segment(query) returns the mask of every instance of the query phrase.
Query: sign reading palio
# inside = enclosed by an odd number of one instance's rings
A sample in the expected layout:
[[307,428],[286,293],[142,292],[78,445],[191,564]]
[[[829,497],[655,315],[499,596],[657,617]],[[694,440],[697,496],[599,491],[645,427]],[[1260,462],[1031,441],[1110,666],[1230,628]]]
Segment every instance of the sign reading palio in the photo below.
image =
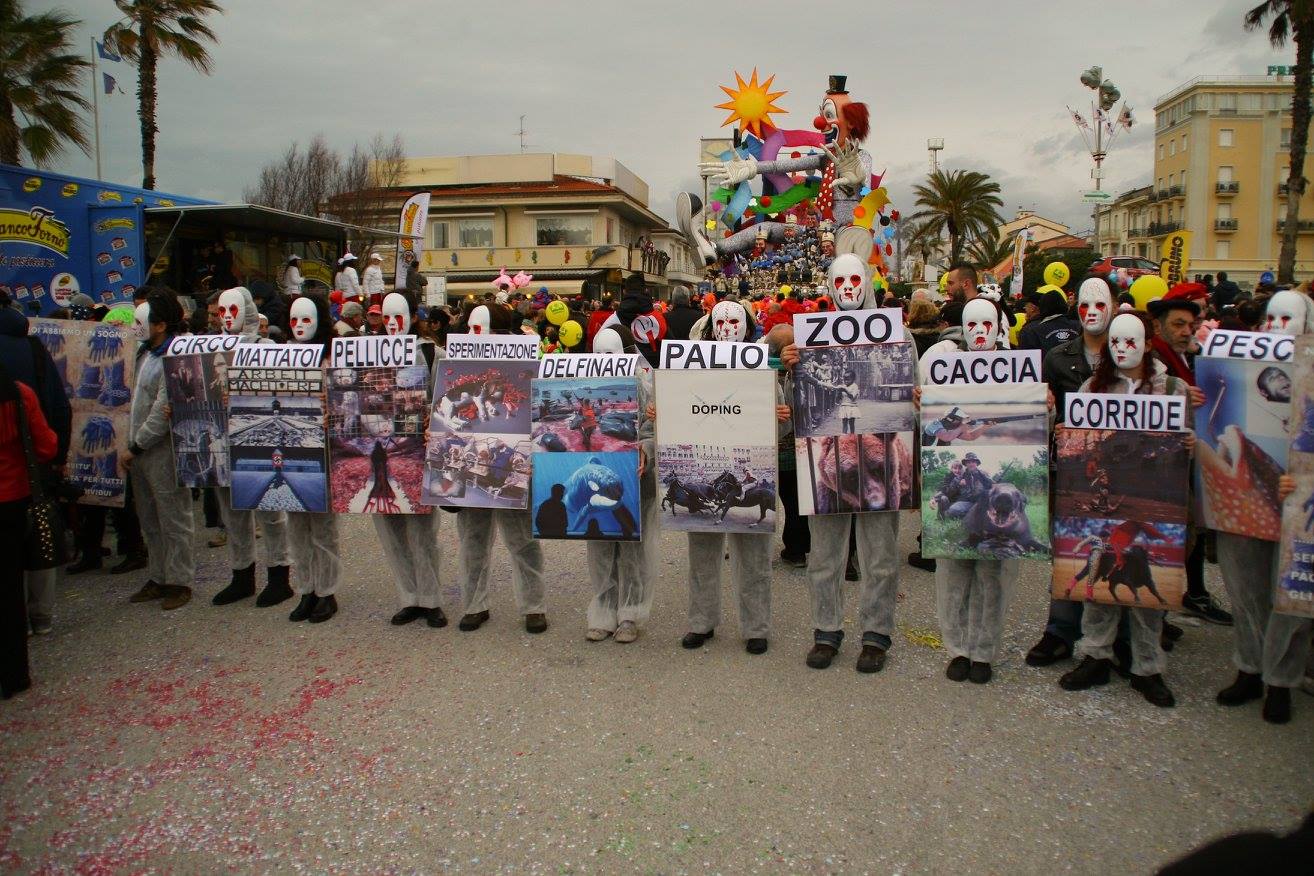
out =
[[1034,383],[1040,381],[1040,350],[1002,351],[986,353],[960,352],[946,353],[928,357],[923,367],[932,385],[976,385]]
[[897,307],[876,309],[798,314],[794,316],[795,343],[799,346],[816,347],[897,342],[904,340],[903,313]]
[[668,341],[661,344],[660,367],[664,369],[770,369],[767,346],[759,344],[716,341]]
[[1186,429],[1186,399],[1181,396],[1157,396],[1095,393],[1069,393],[1066,397],[1065,423],[1072,428],[1142,431],[1181,431]]

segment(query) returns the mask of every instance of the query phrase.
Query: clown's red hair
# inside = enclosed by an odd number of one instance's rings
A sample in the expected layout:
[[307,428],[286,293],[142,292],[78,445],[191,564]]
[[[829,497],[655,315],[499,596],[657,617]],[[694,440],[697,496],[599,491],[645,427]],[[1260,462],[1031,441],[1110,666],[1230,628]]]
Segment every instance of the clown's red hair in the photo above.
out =
[[869,113],[867,104],[858,102],[845,105],[840,109],[848,129],[849,136],[856,141],[864,141],[868,135],[870,128]]

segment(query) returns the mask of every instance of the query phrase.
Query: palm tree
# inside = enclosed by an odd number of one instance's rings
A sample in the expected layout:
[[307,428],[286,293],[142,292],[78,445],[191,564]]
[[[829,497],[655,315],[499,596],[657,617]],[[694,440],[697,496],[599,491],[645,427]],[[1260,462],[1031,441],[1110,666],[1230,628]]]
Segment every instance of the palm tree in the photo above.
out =
[[33,165],[43,166],[62,153],[68,143],[89,154],[90,144],[81,113],[89,109],[89,103],[76,90],[89,63],[84,57],[69,51],[74,30],[80,23],[59,10],[26,17],[18,0],[0,0],[0,162],[17,165],[24,152]]
[[1294,283],[1299,206],[1306,187],[1306,180],[1303,175],[1310,121],[1311,77],[1311,62],[1314,55],[1314,3],[1309,0],[1267,0],[1245,13],[1244,26],[1247,31],[1258,30],[1269,19],[1268,37],[1272,46],[1282,48],[1290,35],[1296,45],[1296,61],[1292,73],[1294,84],[1286,214],[1278,265],[1278,282]]
[[950,263],[960,261],[965,241],[972,238],[995,237],[1003,219],[998,210],[1004,204],[999,196],[1000,186],[987,175],[976,171],[957,170],[948,172],[937,170],[928,175],[926,182],[915,186],[916,205],[923,208],[911,216],[911,220],[924,220],[927,232],[936,237],[947,233],[950,240]]
[[223,10],[215,0],[115,0],[115,4],[124,15],[124,19],[108,28],[104,35],[104,41],[126,58],[137,63],[139,112],[142,142],[143,188],[155,188],[155,150],[157,103],[157,84],[156,69],[160,59],[173,54],[201,73],[209,74],[211,67],[211,59],[203,41],[216,42],[216,37],[203,18],[210,13],[222,14]]
[[1012,256],[1015,242],[1013,239],[1000,240],[997,235],[983,237],[974,237],[966,246],[966,259],[981,269],[988,270],[999,264]]

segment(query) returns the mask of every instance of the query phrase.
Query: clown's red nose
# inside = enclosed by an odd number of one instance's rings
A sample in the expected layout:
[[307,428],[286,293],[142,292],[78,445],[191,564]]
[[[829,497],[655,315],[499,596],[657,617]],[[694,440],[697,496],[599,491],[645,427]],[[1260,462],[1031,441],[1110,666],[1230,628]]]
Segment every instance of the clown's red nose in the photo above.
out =
[[829,126],[829,122],[821,115],[819,115],[814,118],[813,123],[814,128],[819,131],[825,131]]

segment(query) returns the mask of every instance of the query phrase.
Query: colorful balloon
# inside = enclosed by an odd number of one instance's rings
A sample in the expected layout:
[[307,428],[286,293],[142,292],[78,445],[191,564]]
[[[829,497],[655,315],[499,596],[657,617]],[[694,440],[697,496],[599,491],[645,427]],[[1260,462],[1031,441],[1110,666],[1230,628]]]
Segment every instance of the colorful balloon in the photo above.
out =
[[1053,262],[1046,266],[1043,272],[1043,277],[1046,283],[1058,286],[1064,286],[1070,278],[1071,274],[1070,270],[1064,262]]
[[1015,315],[1017,322],[1010,330],[1010,342],[1015,350],[1019,342],[1019,335],[1022,328],[1025,324],[1027,320],[1025,313],[1019,313]]
[[1135,279],[1130,288],[1130,293],[1133,297],[1137,311],[1146,311],[1150,302],[1164,297],[1168,291],[1167,283],[1158,275],[1145,275]]
[[560,300],[554,300],[547,305],[544,312],[549,322],[554,325],[560,326],[569,318],[569,309],[565,302]]
[[583,338],[584,331],[578,322],[574,320],[567,320],[560,325],[558,336],[561,343],[568,347],[573,347],[580,343]]

